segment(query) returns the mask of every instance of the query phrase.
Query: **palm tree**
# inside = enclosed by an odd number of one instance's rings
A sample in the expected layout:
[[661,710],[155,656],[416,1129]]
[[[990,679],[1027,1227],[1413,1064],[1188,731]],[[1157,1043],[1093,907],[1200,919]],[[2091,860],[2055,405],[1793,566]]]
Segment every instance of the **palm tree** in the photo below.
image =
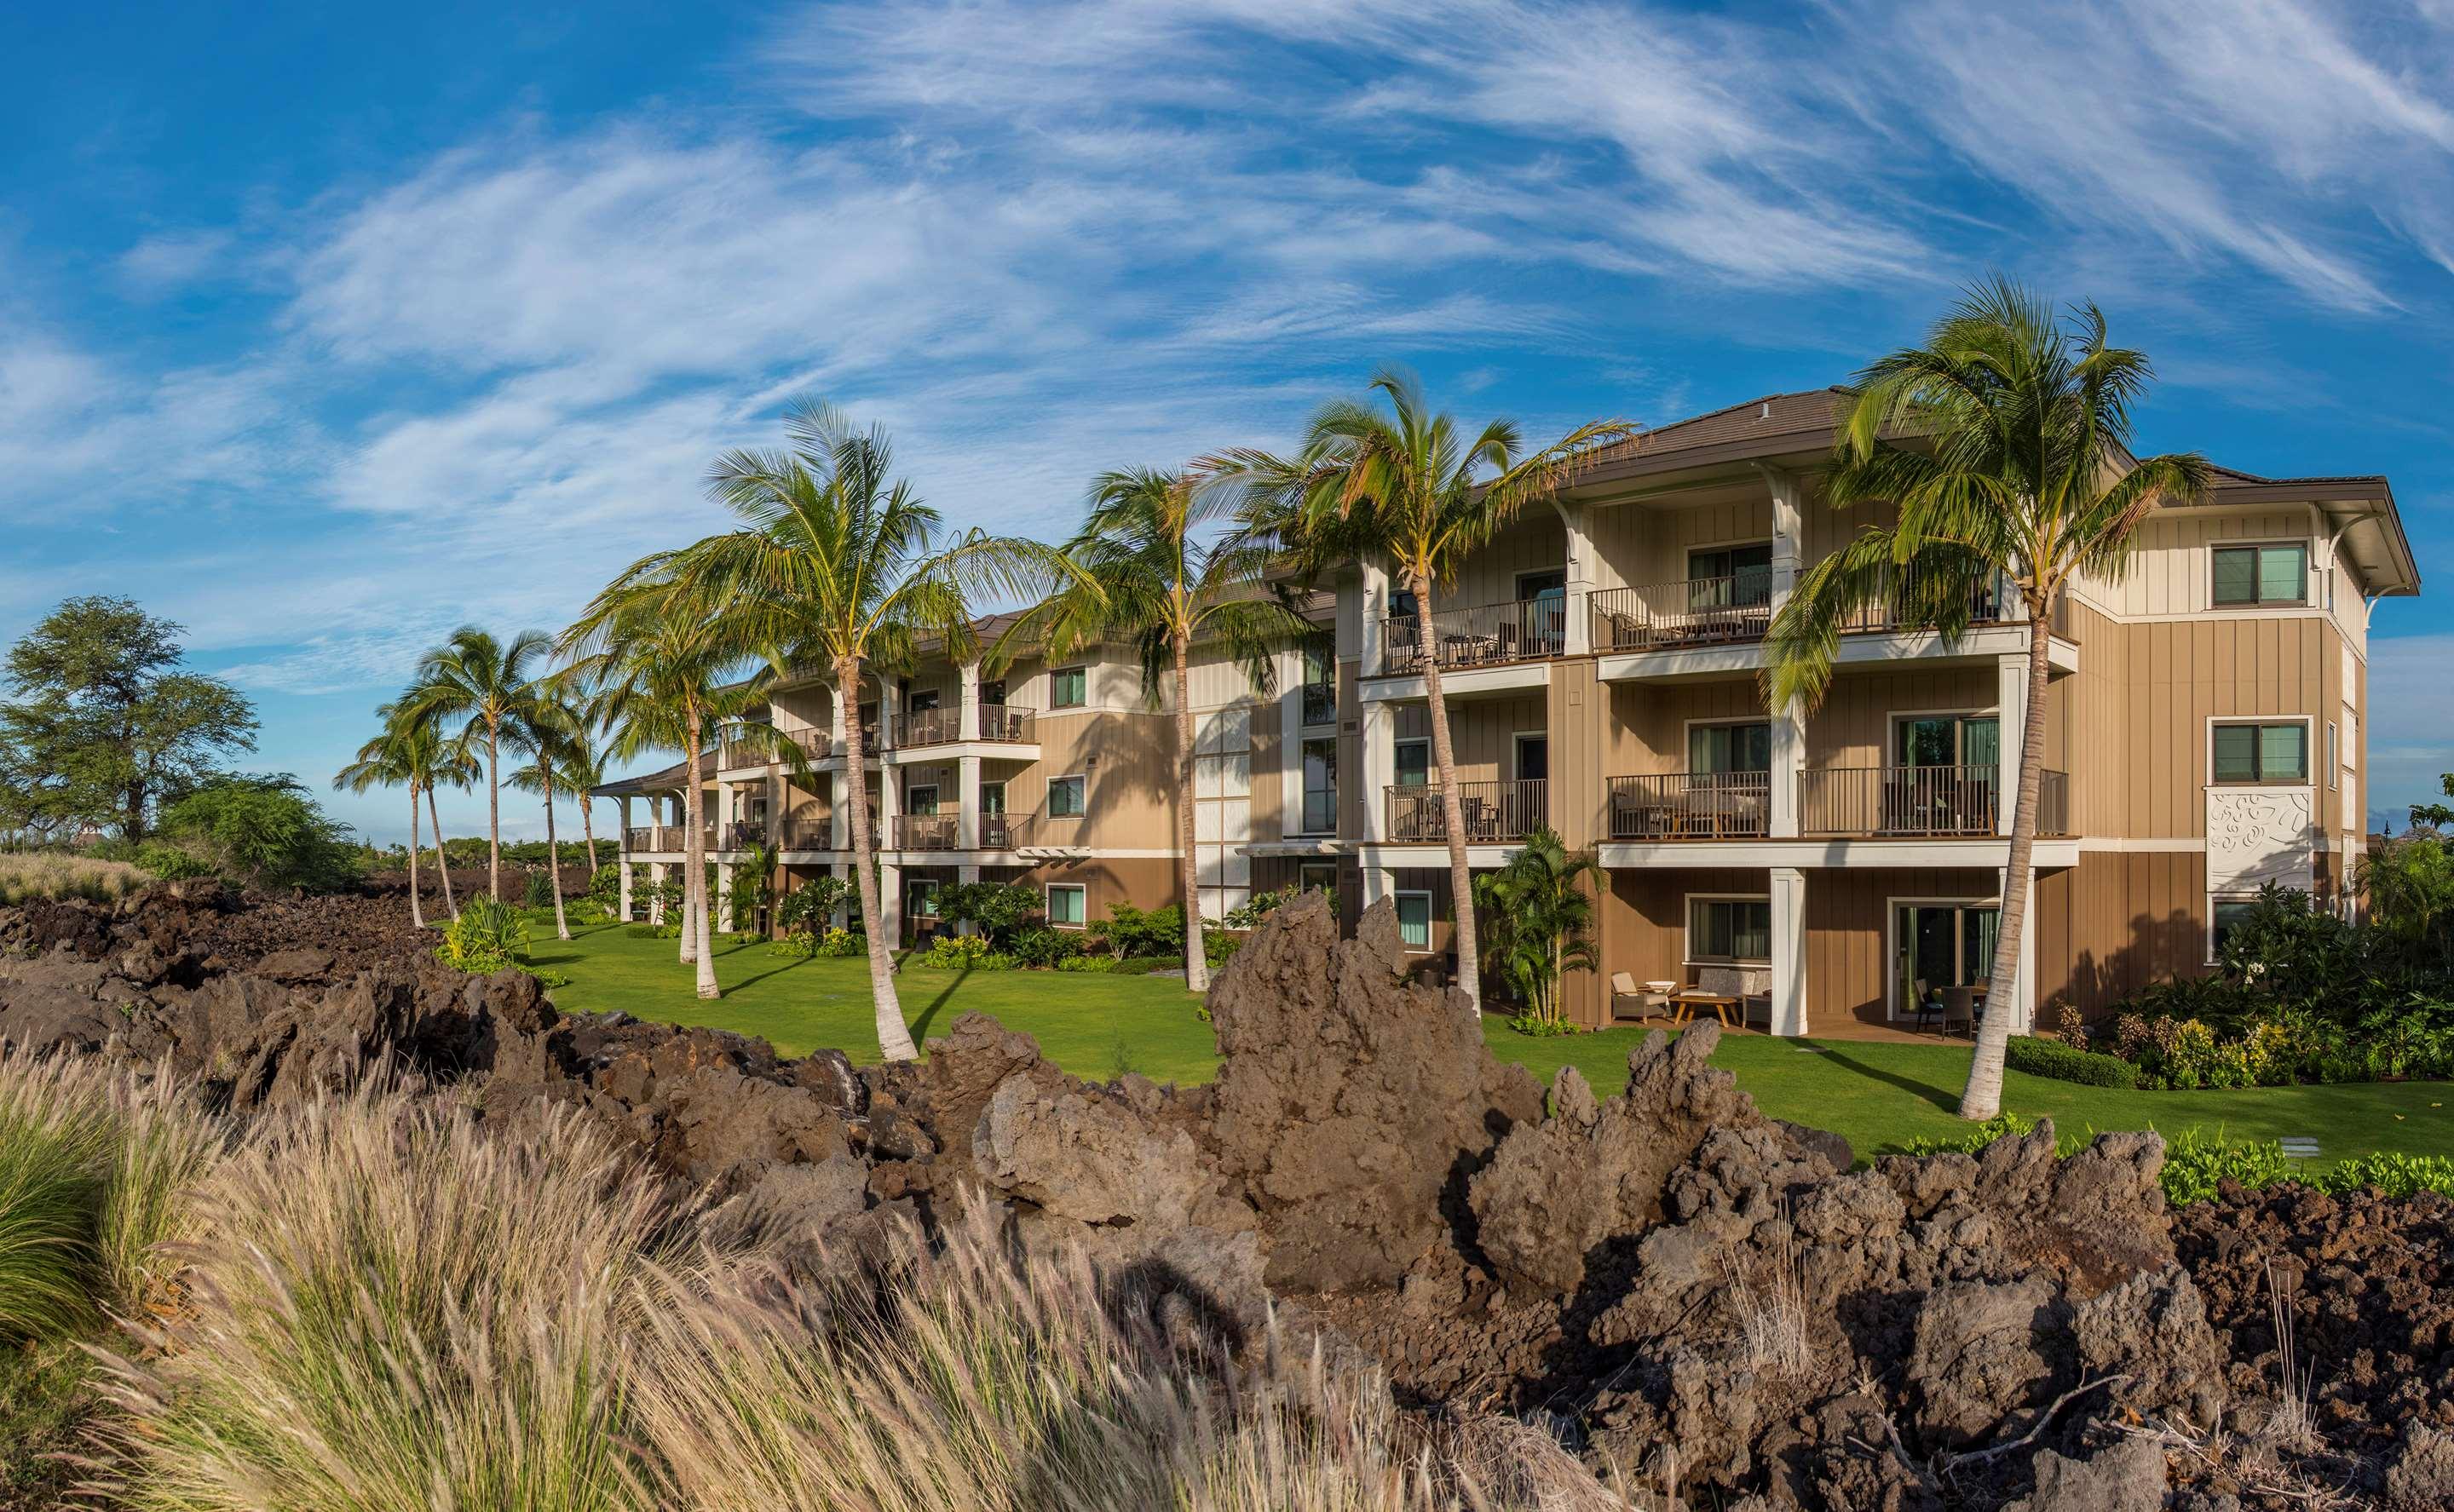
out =
[[419,664],[407,704],[416,717],[440,721],[466,720],[461,735],[483,745],[489,791],[489,857],[490,893],[500,902],[500,750],[506,726],[517,720],[531,695],[532,666],[544,658],[553,643],[542,631],[523,631],[507,644],[473,625],[453,630],[444,646],[427,654]]
[[671,575],[672,553],[661,553],[635,564],[598,594],[557,643],[562,652],[574,658],[565,675],[593,689],[600,718],[611,734],[608,755],[625,763],[655,750],[681,750],[685,766],[685,874],[679,960],[695,965],[695,994],[706,1000],[721,995],[714,968],[705,872],[703,766],[709,734],[716,726],[766,698],[767,676],[739,676],[753,651],[736,617],[676,587]]
[[1499,974],[1515,985],[1529,1016],[1546,1025],[1559,1024],[1558,985],[1566,969],[1593,970],[1596,959],[1590,933],[1595,908],[1593,886],[1600,871],[1592,852],[1569,852],[1556,831],[1544,826],[1528,835],[1503,867],[1474,879],[1477,908],[1487,911],[1495,924],[1487,952]]
[[546,820],[547,859],[558,940],[571,940],[559,877],[559,857],[555,830],[554,801],[572,742],[578,738],[582,716],[566,696],[550,680],[533,686],[506,726],[512,744],[531,756],[528,764],[514,770],[507,779],[511,786],[542,795]]
[[[1837,507],[1889,501],[1898,507],[1893,526],[1863,528],[1849,544],[1803,570],[1771,627],[1765,690],[1773,707],[1812,709],[1828,686],[1841,628],[1862,607],[1883,605],[1899,627],[1961,634],[1980,597],[2003,585],[2015,593],[2029,631],[2023,735],[1991,982],[2014,982],[2025,927],[2044,738],[2050,624],[2074,575],[2116,576],[2124,571],[2138,528],[2161,501],[2197,502],[2208,488],[2210,466],[2197,453],[2131,457],[2131,410],[2153,374],[2142,352],[2107,345],[2105,318],[2092,303],[2076,307],[2062,325],[2044,301],[1999,277],[1970,289],[1930,331],[1925,345],[1887,354],[1858,374],[1837,438],[1826,495]],[[1980,1121],[1999,1113],[2011,1011],[1985,1014],[1960,1113]]]
[[[958,661],[976,653],[970,603],[978,594],[1035,600],[1077,574],[1046,546],[970,530],[941,543],[938,513],[922,503],[907,480],[893,478],[891,444],[882,429],[856,430],[835,407],[804,400],[788,410],[784,449],[731,451],[711,469],[710,490],[742,524],[654,563],[694,603],[742,616],[749,641],[782,664],[824,666],[847,713],[857,708],[864,678],[878,673],[885,706],[883,669],[911,665],[924,637]],[[881,1053],[892,1061],[917,1055],[901,1015],[883,930],[864,786],[864,754],[858,718],[846,717],[846,769],[852,793],[849,815]]]
[[363,794],[374,787],[407,786],[412,824],[408,843],[409,889],[413,927],[424,928],[419,889],[419,801],[424,774],[409,746],[413,731],[391,718],[392,708],[386,705],[377,710],[386,720],[382,732],[361,745],[352,760],[334,776],[334,789]]
[[1463,815],[1431,606],[1433,587],[1453,583],[1459,567],[1529,505],[1550,498],[1569,483],[1596,448],[1633,436],[1634,426],[1619,419],[1587,423],[1539,451],[1527,453],[1514,422],[1494,420],[1467,441],[1450,414],[1431,411],[1417,378],[1397,368],[1382,368],[1370,383],[1387,409],[1361,399],[1331,400],[1312,416],[1301,452],[1288,460],[1243,448],[1224,453],[1200,465],[1216,483],[1250,490],[1246,515],[1256,530],[1275,535],[1305,572],[1318,571],[1367,553],[1383,561],[1412,596],[1448,848],[1460,976],[1478,1013],[1480,1002],[1477,929]]
[[1262,592],[1271,554],[1240,531],[1201,541],[1195,534],[1227,516],[1230,495],[1185,475],[1146,468],[1104,472],[1092,485],[1089,517],[1065,549],[1080,578],[1024,615],[1000,639],[1000,647],[1033,645],[1057,659],[1112,636],[1130,638],[1138,651],[1145,698],[1157,709],[1172,673],[1178,746],[1177,816],[1180,883],[1186,909],[1185,958],[1189,989],[1207,990],[1195,840],[1195,739],[1188,666],[1191,648],[1202,637],[1220,639],[1257,688],[1267,692],[1273,674],[1271,652],[1312,630],[1312,625]]
[[445,737],[436,721],[415,718],[398,703],[389,706],[392,720],[403,726],[409,751],[420,771],[438,864],[438,870],[448,912],[456,920],[460,912],[451,885],[447,844],[441,831],[436,793],[444,786],[463,792],[481,776],[481,767],[464,736]]
[[563,747],[557,782],[575,798],[583,826],[583,834],[592,884],[601,868],[593,845],[592,791],[606,781],[607,762],[602,738],[602,711],[596,699],[587,697],[573,706],[576,720]]

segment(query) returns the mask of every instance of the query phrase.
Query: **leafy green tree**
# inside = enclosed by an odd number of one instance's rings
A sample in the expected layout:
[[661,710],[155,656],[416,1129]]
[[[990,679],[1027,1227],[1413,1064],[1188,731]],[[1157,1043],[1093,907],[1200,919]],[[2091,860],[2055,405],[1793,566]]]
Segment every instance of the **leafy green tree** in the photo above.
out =
[[1529,506],[1555,497],[1597,449],[1635,433],[1628,422],[1610,420],[1587,423],[1547,447],[1528,454],[1514,422],[1493,420],[1468,440],[1449,414],[1433,410],[1413,374],[1384,368],[1370,385],[1386,408],[1366,399],[1332,400],[1312,416],[1302,449],[1291,459],[1247,449],[1226,452],[1200,465],[1208,483],[1238,489],[1250,529],[1274,539],[1306,577],[1365,555],[1382,560],[1418,605],[1414,622],[1429,709],[1433,756],[1445,823],[1461,977],[1479,1012],[1478,945],[1463,814],[1432,608],[1434,585],[1452,585],[1459,568]]
[[500,902],[500,766],[506,726],[516,727],[533,696],[532,679],[552,646],[551,638],[538,631],[523,631],[506,643],[475,626],[463,626],[419,662],[413,688],[403,699],[412,718],[444,723],[462,721],[459,735],[483,751],[489,796],[489,894]]
[[1596,959],[1591,934],[1599,867],[1591,852],[1569,852],[1557,833],[1546,827],[1531,832],[1500,869],[1478,876],[1474,882],[1477,909],[1492,922],[1484,956],[1491,969],[1513,986],[1529,1019],[1550,1028],[1562,1024],[1557,991],[1566,970],[1594,970]]
[[2374,923],[2443,967],[2454,954],[2454,847],[2434,833],[2415,832],[2391,840],[2363,857],[2354,885],[2366,895]]
[[184,846],[222,875],[260,887],[302,887],[312,891],[330,891],[354,879],[355,847],[348,841],[349,828],[328,817],[294,775],[280,773],[266,775],[223,775],[211,779],[162,810],[160,835]]
[[[2409,811],[2410,823],[2415,826],[2424,826],[2438,832],[2454,830],[2454,806],[2446,804],[2411,805]],[[2441,788],[2447,797],[2454,798],[2454,773],[2441,774]]]
[[[2044,737],[2051,622],[2071,580],[2080,573],[2115,577],[2125,570],[2139,527],[2162,501],[2195,503],[2208,488],[2210,466],[2197,453],[2131,457],[2132,411],[2153,375],[2143,352],[2108,345],[2105,319],[2093,304],[2076,307],[2066,328],[2039,297],[1999,278],[1971,289],[1930,331],[1925,345],[1884,355],[1857,375],[1839,428],[1825,497],[1835,508],[1895,505],[1894,524],[1870,527],[1804,570],[1771,626],[1766,693],[1773,708],[1814,707],[1828,688],[1843,627],[1866,607],[1881,606],[1900,628],[1961,635],[1980,597],[2006,585],[2030,632],[2023,733],[1992,983],[2014,982],[2027,922]],[[1999,1113],[2012,1013],[1985,1014],[1960,1114],[1981,1122]]]
[[[1000,646],[1035,645],[1053,659],[1116,638],[1130,640],[1137,650],[1144,698],[1157,710],[1172,687],[1177,738],[1177,829],[1181,890],[1187,910],[1198,911],[1195,826],[1196,744],[1189,680],[1189,659],[1196,641],[1215,638],[1241,665],[1255,687],[1266,694],[1273,679],[1272,652],[1312,632],[1314,627],[1263,590],[1272,553],[1245,532],[1216,532],[1231,511],[1232,496],[1183,474],[1143,468],[1104,472],[1093,484],[1088,518],[1064,549],[1079,576],[1015,622]],[[1185,960],[1190,990],[1207,990],[1207,971],[1197,933],[1186,940]]]
[[[939,517],[894,469],[891,444],[882,429],[858,430],[834,407],[804,401],[788,411],[784,448],[728,452],[712,469],[710,492],[740,521],[739,528],[635,564],[625,581],[668,583],[703,613],[739,616],[749,643],[775,663],[824,668],[844,709],[857,708],[865,679],[915,664],[923,638],[957,663],[977,654],[970,604],[984,595],[1035,602],[1075,575],[1059,554],[1043,545],[973,531],[940,542]],[[845,720],[849,814],[880,1051],[889,1060],[915,1060],[917,1052],[901,1016],[880,909],[868,807],[860,793],[866,769],[858,719]]]
[[142,842],[159,808],[209,778],[218,758],[253,750],[258,723],[250,702],[223,680],[184,669],[180,624],[146,614],[131,599],[98,595],[67,599],[14,645],[4,674],[13,701],[0,706],[0,814],[14,827],[55,835],[88,824],[112,828],[131,843]]
[[938,916],[949,925],[975,924],[996,948],[1003,949],[1022,926],[1043,907],[1039,890],[1020,884],[985,881],[941,886],[936,895]]

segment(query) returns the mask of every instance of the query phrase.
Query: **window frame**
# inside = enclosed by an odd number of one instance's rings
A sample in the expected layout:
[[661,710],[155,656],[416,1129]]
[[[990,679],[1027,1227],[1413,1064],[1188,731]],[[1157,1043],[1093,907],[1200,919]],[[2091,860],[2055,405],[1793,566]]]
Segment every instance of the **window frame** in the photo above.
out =
[[2339,725],[2336,721],[2330,720],[2326,722],[2326,750],[2327,786],[2330,791],[2340,791],[2342,769]]
[[[2312,556],[2307,540],[2287,538],[2272,540],[2224,541],[2209,544],[2209,606],[2219,609],[2255,609],[2312,607],[2308,581]],[[2259,586],[2263,582],[2263,553],[2273,550],[2296,550],[2300,556],[2299,592],[2294,598],[2264,598]],[[2245,599],[2225,599],[2219,594],[2216,561],[2226,552],[2253,552],[2252,597]]]
[[[1297,863],[1295,886],[1298,893],[1309,890],[1319,890],[1335,899],[1338,889],[1338,867],[1336,862],[1307,862]],[[1326,869],[1329,874],[1329,881],[1326,886],[1316,889],[1305,881],[1306,873]]]
[[[942,918],[937,902],[940,881],[931,877],[907,878],[905,899],[905,916],[907,920],[932,919],[938,920]],[[924,898],[928,901],[925,908],[920,905]]]
[[[1333,835],[1337,832],[1340,792],[1338,767],[1339,738],[1334,735],[1300,735],[1297,742],[1298,807],[1297,834],[1304,835]],[[1312,770],[1310,747],[1325,746],[1328,749],[1327,770],[1328,786],[1315,789],[1308,782]],[[1327,793],[1329,813],[1326,827],[1310,824],[1312,800],[1316,793]]]
[[[1082,931],[1087,928],[1087,885],[1078,883],[1052,883],[1044,884],[1043,900],[1043,916],[1050,928]],[[1073,894],[1079,900],[1076,906],[1076,919],[1072,922],[1058,921],[1053,906],[1053,899],[1059,891]]]
[[[1427,788],[1433,786],[1432,776],[1434,768],[1432,754],[1432,744],[1428,737],[1418,737],[1393,741],[1392,745],[1393,760],[1393,786],[1406,789]],[[1417,784],[1408,784],[1402,780],[1403,763],[1396,760],[1396,753],[1409,746],[1419,746],[1423,754],[1421,768],[1423,780]]]
[[[1397,909],[1402,949],[1406,954],[1428,955],[1434,952],[1433,941],[1437,918],[1433,893],[1430,889],[1402,888],[1392,890],[1393,906]],[[1424,914],[1424,943],[1418,947],[1404,939],[1405,925],[1403,912],[1404,901],[1417,897],[1423,901]]]
[[[1761,894],[1721,893],[1687,893],[1682,895],[1681,965],[1692,966],[1702,965],[1746,967],[1767,967],[1771,966],[1769,892]],[[1700,956],[1695,949],[1695,907],[1698,903],[1761,904],[1766,911],[1767,952],[1761,959],[1740,956]]]
[[[1767,715],[1688,719],[1682,725],[1682,760],[1686,765],[1690,776],[1699,775],[1695,761],[1695,734],[1699,729],[1761,726],[1765,729],[1766,765],[1761,771],[1768,776],[1772,768],[1771,734],[1773,722]],[[1753,774],[1753,769],[1746,769],[1748,774]]]
[[[2223,787],[2314,786],[2313,715],[2273,716],[2209,716],[2205,750],[2205,785]],[[2243,727],[2257,730],[2296,726],[2301,729],[2301,775],[2296,778],[2269,778],[2263,771],[2263,735],[2254,746],[2254,759],[2262,768],[2246,778],[2227,778],[2220,775],[2217,761],[2217,731],[2229,727]]]
[[[1076,820],[1087,816],[1087,775],[1082,773],[1053,775],[1047,779],[1047,794],[1043,806],[1043,815],[1050,820]],[[1079,785],[1076,805],[1073,811],[1059,813],[1056,808],[1055,796],[1059,786],[1068,784]]]
[[[1050,694],[1049,705],[1051,711],[1088,708],[1089,672],[1088,663],[1074,666],[1051,668],[1048,675],[1050,680]],[[1063,700],[1060,693],[1060,679],[1075,678],[1079,680],[1079,695],[1072,701]]]

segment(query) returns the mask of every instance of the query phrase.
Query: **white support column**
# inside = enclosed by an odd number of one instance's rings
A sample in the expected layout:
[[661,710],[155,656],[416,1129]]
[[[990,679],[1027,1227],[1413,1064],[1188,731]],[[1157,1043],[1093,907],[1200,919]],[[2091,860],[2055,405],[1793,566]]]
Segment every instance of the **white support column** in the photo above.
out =
[[857,794],[862,786],[857,775],[839,770],[828,774],[830,808],[829,815],[829,849],[840,853],[850,849],[848,792]]
[[1769,874],[1771,949],[1771,978],[1770,1032],[1782,1037],[1802,1037],[1808,1033],[1804,873],[1796,867],[1772,867]]
[[617,858],[618,873],[618,919],[626,924],[634,921],[634,886],[633,865],[626,853]]
[[1788,599],[1804,555],[1801,489],[1798,475],[1780,468],[1759,464],[1757,468],[1765,480],[1771,498],[1774,533],[1771,551],[1772,607],[1776,614]]
[[1361,871],[1364,907],[1368,908],[1394,894],[1397,881],[1394,869],[1366,865]]
[[1771,715],[1768,832],[1770,838],[1795,838],[1802,834],[1800,809],[1805,744],[1803,720],[1800,717],[1795,700]]
[[1590,653],[1592,614],[1589,597],[1596,584],[1595,554],[1587,525],[1585,505],[1556,500],[1554,504],[1561,518],[1566,535],[1564,626],[1564,655],[1580,655]]
[[899,849],[897,829],[901,800],[898,786],[899,768],[884,767],[880,771],[876,849],[882,853]]
[[980,740],[979,700],[979,667],[977,662],[969,662],[960,666],[958,737],[962,742]]
[[830,737],[830,753],[841,754],[846,735],[846,722],[848,714],[844,699],[831,686],[828,690],[832,707]]
[[663,863],[650,863],[648,869],[651,893],[650,898],[648,920],[652,925],[660,925],[665,922],[663,891],[668,866]]
[[902,930],[903,887],[902,869],[899,865],[881,864],[879,879],[881,926],[888,948],[899,947]]
[[[832,927],[840,928],[848,927],[857,910],[856,888],[845,894],[845,901],[839,902],[832,912],[830,922]],[[830,864],[831,874],[840,880],[851,880],[851,871],[847,863],[838,860]]]
[[[966,754],[957,757],[957,849],[968,852],[979,848],[981,794],[981,759],[976,755]],[[966,719],[972,717],[971,706],[966,705]]]
[[736,868],[734,863],[719,863],[714,865],[715,907],[714,926],[716,931],[729,932],[734,928],[732,890]]
[[1360,675],[1368,677],[1381,672],[1386,663],[1384,640],[1386,631],[1385,619],[1389,612],[1391,583],[1385,565],[1368,558],[1361,563],[1360,649]]
[[734,806],[735,790],[733,784],[720,781],[715,784],[715,800],[712,810],[715,832],[714,843],[711,849],[728,851],[734,849],[732,826],[735,819]]
[[[980,866],[976,864],[957,865],[957,884],[964,885],[972,885],[980,883]],[[982,932],[976,921],[965,920],[956,926],[956,933],[969,935]]]
[[1364,703],[1361,712],[1363,803],[1362,837],[1367,844],[1386,842],[1388,802],[1387,791],[1395,783],[1395,707],[1390,703]]
[[[2019,1035],[2031,1032],[2035,1023],[2037,973],[2035,948],[2038,933],[2039,899],[2032,866],[2028,891],[2028,906],[2021,936],[2016,979],[2007,997],[2000,992],[1988,991],[1988,1010],[2006,1003],[2013,1014],[2012,1032]],[[1999,896],[2008,896],[2009,869],[1998,868]]]
[[2028,666],[2025,653],[2011,653],[1998,657],[1998,773],[1997,778],[1998,833],[2008,835],[2013,826],[2024,727]]
[[881,755],[895,748],[895,736],[899,709],[896,702],[895,691],[889,679],[882,674],[877,677],[879,696],[877,704],[879,717],[875,746]]

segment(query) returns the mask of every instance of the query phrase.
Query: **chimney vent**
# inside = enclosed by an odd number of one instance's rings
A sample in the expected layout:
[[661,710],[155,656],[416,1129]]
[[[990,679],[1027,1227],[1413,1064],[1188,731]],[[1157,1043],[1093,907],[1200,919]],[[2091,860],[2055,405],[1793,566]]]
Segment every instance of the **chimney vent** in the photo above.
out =
[[1766,401],[1761,402],[1760,408],[1760,418],[1769,418],[1769,403],[1767,399]]

